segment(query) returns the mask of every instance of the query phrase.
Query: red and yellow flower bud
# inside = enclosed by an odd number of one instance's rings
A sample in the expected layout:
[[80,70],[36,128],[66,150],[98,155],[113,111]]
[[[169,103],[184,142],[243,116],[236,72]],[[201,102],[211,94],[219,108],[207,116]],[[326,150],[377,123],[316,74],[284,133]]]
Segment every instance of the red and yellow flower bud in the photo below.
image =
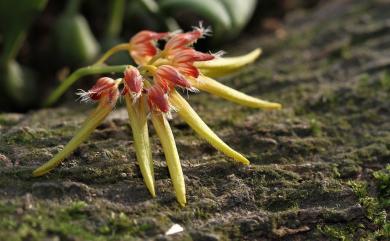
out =
[[141,95],[143,87],[143,78],[138,69],[132,66],[128,66],[124,72],[124,88],[122,94],[125,95],[126,93],[130,93],[133,97],[135,100]]
[[191,85],[183,75],[177,70],[173,67],[169,65],[163,65],[158,67],[155,74],[155,79],[156,81],[166,92],[172,89],[176,86],[178,86],[187,89],[191,89]]
[[164,51],[167,55],[171,55],[185,49],[189,46],[193,44],[199,39],[203,37],[208,34],[209,30],[204,28],[201,25],[200,27],[196,27],[193,31],[185,33],[182,33],[176,34],[167,42],[165,46]]
[[164,91],[160,85],[153,85],[152,87],[147,90],[148,96],[148,103],[151,110],[158,110],[165,113],[169,112],[170,109],[167,95]]
[[81,98],[86,101],[91,100],[99,101],[99,105],[97,107],[92,113],[89,118],[85,121],[81,128],[62,150],[56,154],[53,158],[35,170],[34,169],[33,176],[39,176],[43,175],[51,170],[57,166],[77,148],[81,143],[87,139],[92,132],[107,116],[112,110],[115,105],[117,100],[119,96],[119,92],[118,87],[119,82],[107,77],[104,77],[99,79],[93,87],[89,91],[81,93]]
[[156,54],[158,50],[156,46],[156,41],[165,37],[168,36],[168,33],[160,33],[149,31],[142,31],[140,32],[130,39],[130,47],[129,52],[131,56],[137,64],[146,64],[150,59],[150,58]]
[[103,77],[99,79],[98,79],[94,86],[89,90],[87,91],[79,90],[81,91],[76,94],[80,95],[81,101],[87,102],[92,101],[98,101],[104,104],[108,104],[114,107],[119,96],[118,84],[111,78],[107,77]]
[[182,74],[196,78],[199,76],[199,72],[198,68],[194,66],[194,62],[197,61],[206,61],[214,59],[213,55],[196,51],[192,48],[188,48],[175,54],[171,62],[172,66],[173,66],[179,70]]

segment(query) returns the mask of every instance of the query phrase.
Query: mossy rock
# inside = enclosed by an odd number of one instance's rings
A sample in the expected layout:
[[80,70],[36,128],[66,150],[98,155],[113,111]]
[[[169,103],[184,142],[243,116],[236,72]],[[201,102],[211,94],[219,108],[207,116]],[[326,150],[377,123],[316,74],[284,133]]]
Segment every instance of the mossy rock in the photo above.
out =
[[[236,164],[201,140],[175,115],[171,122],[181,158],[187,187],[188,206],[182,208],[176,203],[161,147],[152,127],[151,138],[155,166],[157,198],[151,198],[144,185],[137,165],[126,111],[121,106],[70,157],[48,175],[37,178],[31,176],[32,170],[52,157],[74,134],[91,108],[71,103],[60,108],[44,109],[23,114],[0,114],[0,239],[15,240],[159,240],[387,240],[389,232],[387,196],[388,173],[385,169],[390,160],[390,119],[388,77],[389,56],[388,29],[385,24],[390,8],[385,1],[332,1],[308,13],[296,12],[288,16],[284,27],[285,35],[243,37],[242,41],[226,49],[232,53],[241,53],[261,45],[265,54],[256,63],[233,76],[220,80],[231,86],[252,95],[283,103],[282,111],[269,112],[247,109],[204,94],[191,95],[189,101],[214,131],[232,147],[247,155],[252,164],[248,167]],[[183,226],[184,232],[170,236],[163,235],[175,222]]]

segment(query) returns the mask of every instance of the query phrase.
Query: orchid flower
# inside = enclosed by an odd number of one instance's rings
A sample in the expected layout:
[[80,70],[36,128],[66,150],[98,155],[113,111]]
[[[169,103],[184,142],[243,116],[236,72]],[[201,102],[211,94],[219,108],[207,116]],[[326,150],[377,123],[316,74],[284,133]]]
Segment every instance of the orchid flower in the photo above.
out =
[[[210,77],[222,76],[235,71],[252,62],[260,55],[261,51],[257,49],[246,55],[238,57],[223,58],[217,54],[203,53],[195,50],[193,46],[197,40],[209,34],[209,30],[202,27],[197,27],[192,31],[185,33],[159,33],[148,31],[142,31],[130,39],[129,43],[116,46],[109,50],[95,65],[81,69],[68,77],[49,99],[53,103],[72,83],[82,76],[94,73],[123,72],[123,77],[116,80],[106,77],[100,78],[90,90],[78,92],[82,101],[95,101],[99,102],[97,109],[91,115],[69,143],[56,156],[33,172],[36,177],[48,172],[58,165],[77,148],[104,119],[113,109],[119,96],[124,96],[130,124],[132,130],[137,160],[146,186],[153,197],[156,195],[152,155],[149,138],[148,123],[149,116],[161,143],[178,203],[182,206],[186,205],[185,183],[178,152],[169,122],[172,117],[170,112],[175,111],[199,136],[207,141],[215,148],[234,160],[245,165],[249,165],[249,160],[241,154],[230,147],[213,132],[183,97],[176,90],[183,89],[193,92],[204,91],[248,107],[270,110],[282,108],[280,104],[258,99],[247,95],[222,84]],[[115,53],[123,50],[127,51],[137,64],[137,66],[106,66],[101,64]],[[159,49],[156,42],[163,39],[166,41],[164,49]]]

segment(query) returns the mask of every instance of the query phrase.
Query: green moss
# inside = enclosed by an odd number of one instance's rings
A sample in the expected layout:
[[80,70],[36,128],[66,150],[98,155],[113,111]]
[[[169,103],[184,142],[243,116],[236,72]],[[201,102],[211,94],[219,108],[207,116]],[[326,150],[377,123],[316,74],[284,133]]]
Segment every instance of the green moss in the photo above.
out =
[[384,209],[385,208],[389,208],[390,206],[390,165],[388,165],[385,169],[374,172],[373,175],[375,177],[377,185],[379,192],[379,196],[380,202]]
[[386,90],[390,90],[390,74],[389,72],[385,72],[381,75],[380,80],[381,87],[385,89]]
[[336,177],[345,178],[354,178],[359,175],[362,171],[362,167],[355,161],[350,159],[344,159],[339,162],[332,165],[333,168],[336,175]]
[[378,198],[369,195],[367,187],[367,183],[363,182],[355,181],[349,181],[348,183],[355,193],[359,199],[359,201],[366,211],[366,217],[370,220],[377,225],[378,229],[373,233],[371,235],[378,239],[381,238],[390,237],[389,228],[389,223],[387,219],[387,213],[380,204]]
[[386,157],[390,156],[390,149],[387,148],[386,144],[376,143],[374,144],[368,145],[361,148],[357,151],[358,157],[359,155],[360,160],[364,160],[364,162],[378,162],[376,161],[383,162],[387,162],[387,158]]
[[[86,240],[105,240],[97,237],[90,230],[86,229],[85,216],[80,216],[70,215],[67,208],[63,208],[38,205],[30,210],[25,210],[18,208],[20,214],[16,216],[10,213],[1,216],[8,221],[8,224],[1,222],[0,237],[10,236],[10,240],[23,240],[27,239],[32,240],[41,240],[48,236],[55,235],[65,238],[76,237]],[[8,225],[12,222],[12,226]]]
[[[104,209],[98,210],[91,207],[86,203],[82,201],[71,202],[65,206],[60,206],[53,203],[40,204],[36,205],[30,210],[24,210],[18,207],[21,203],[15,205],[11,205],[3,203],[0,204],[0,237],[10,237],[6,240],[41,240],[48,236],[57,236],[62,239],[91,240],[132,240],[136,236],[141,236],[151,230],[156,228],[154,225],[146,222],[142,223],[137,223],[122,212],[115,212]],[[98,213],[108,218],[99,221],[93,218]],[[20,212],[16,217],[13,212]],[[118,235],[123,238],[118,239]]]
[[340,241],[352,241],[353,239],[352,233],[347,228],[343,227],[339,227],[335,226],[327,225],[322,226],[318,225],[317,228],[324,234],[329,237],[333,240]]
[[322,127],[320,122],[314,118],[311,118],[310,121],[310,126],[312,133],[315,137],[321,137],[322,135]]
[[16,116],[8,114],[0,114],[0,127],[3,126],[11,126],[17,124],[19,120],[20,119],[16,117]]

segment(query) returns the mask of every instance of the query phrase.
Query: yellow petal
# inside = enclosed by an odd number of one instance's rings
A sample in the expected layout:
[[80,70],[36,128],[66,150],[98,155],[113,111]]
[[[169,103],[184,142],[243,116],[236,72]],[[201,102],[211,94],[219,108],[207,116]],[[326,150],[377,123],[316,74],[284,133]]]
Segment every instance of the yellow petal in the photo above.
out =
[[138,101],[134,102],[132,98],[129,94],[126,94],[125,97],[127,109],[128,110],[129,122],[132,129],[133,136],[137,159],[145,184],[153,197],[156,197],[155,190],[155,185],[153,163],[148,132],[147,120],[146,103],[145,97],[141,96]]
[[186,195],[184,178],[181,166],[180,161],[175,142],[170,126],[166,118],[160,113],[155,113],[155,111],[152,115],[152,121],[163,148],[165,156],[169,171],[172,181],[176,195],[177,200],[182,207],[186,204]]
[[85,121],[82,127],[76,134],[60,152],[56,154],[53,158],[43,165],[36,169],[33,173],[34,176],[40,176],[45,174],[54,168],[58,165],[76,149],[82,142],[86,140],[95,128],[104,120],[107,115],[111,112],[112,108],[110,105],[99,105],[89,118]]
[[260,55],[262,51],[260,48],[258,48],[245,55],[234,57],[223,57],[214,59],[209,61],[195,62],[195,66],[198,67],[203,74],[212,77],[220,77],[236,71],[248,64],[254,62]]
[[205,139],[214,147],[233,159],[246,165],[250,163],[245,157],[231,148],[218,137],[203,121],[191,107],[186,100],[175,91],[172,91],[169,97],[170,102],[173,106],[177,108],[179,116],[200,136]]
[[200,75],[197,80],[193,79],[189,79],[192,86],[198,89],[209,93],[226,99],[233,102],[246,106],[254,108],[259,108],[268,110],[277,109],[281,109],[281,104],[266,101],[256,98],[250,96],[222,84],[215,80],[202,75]]

